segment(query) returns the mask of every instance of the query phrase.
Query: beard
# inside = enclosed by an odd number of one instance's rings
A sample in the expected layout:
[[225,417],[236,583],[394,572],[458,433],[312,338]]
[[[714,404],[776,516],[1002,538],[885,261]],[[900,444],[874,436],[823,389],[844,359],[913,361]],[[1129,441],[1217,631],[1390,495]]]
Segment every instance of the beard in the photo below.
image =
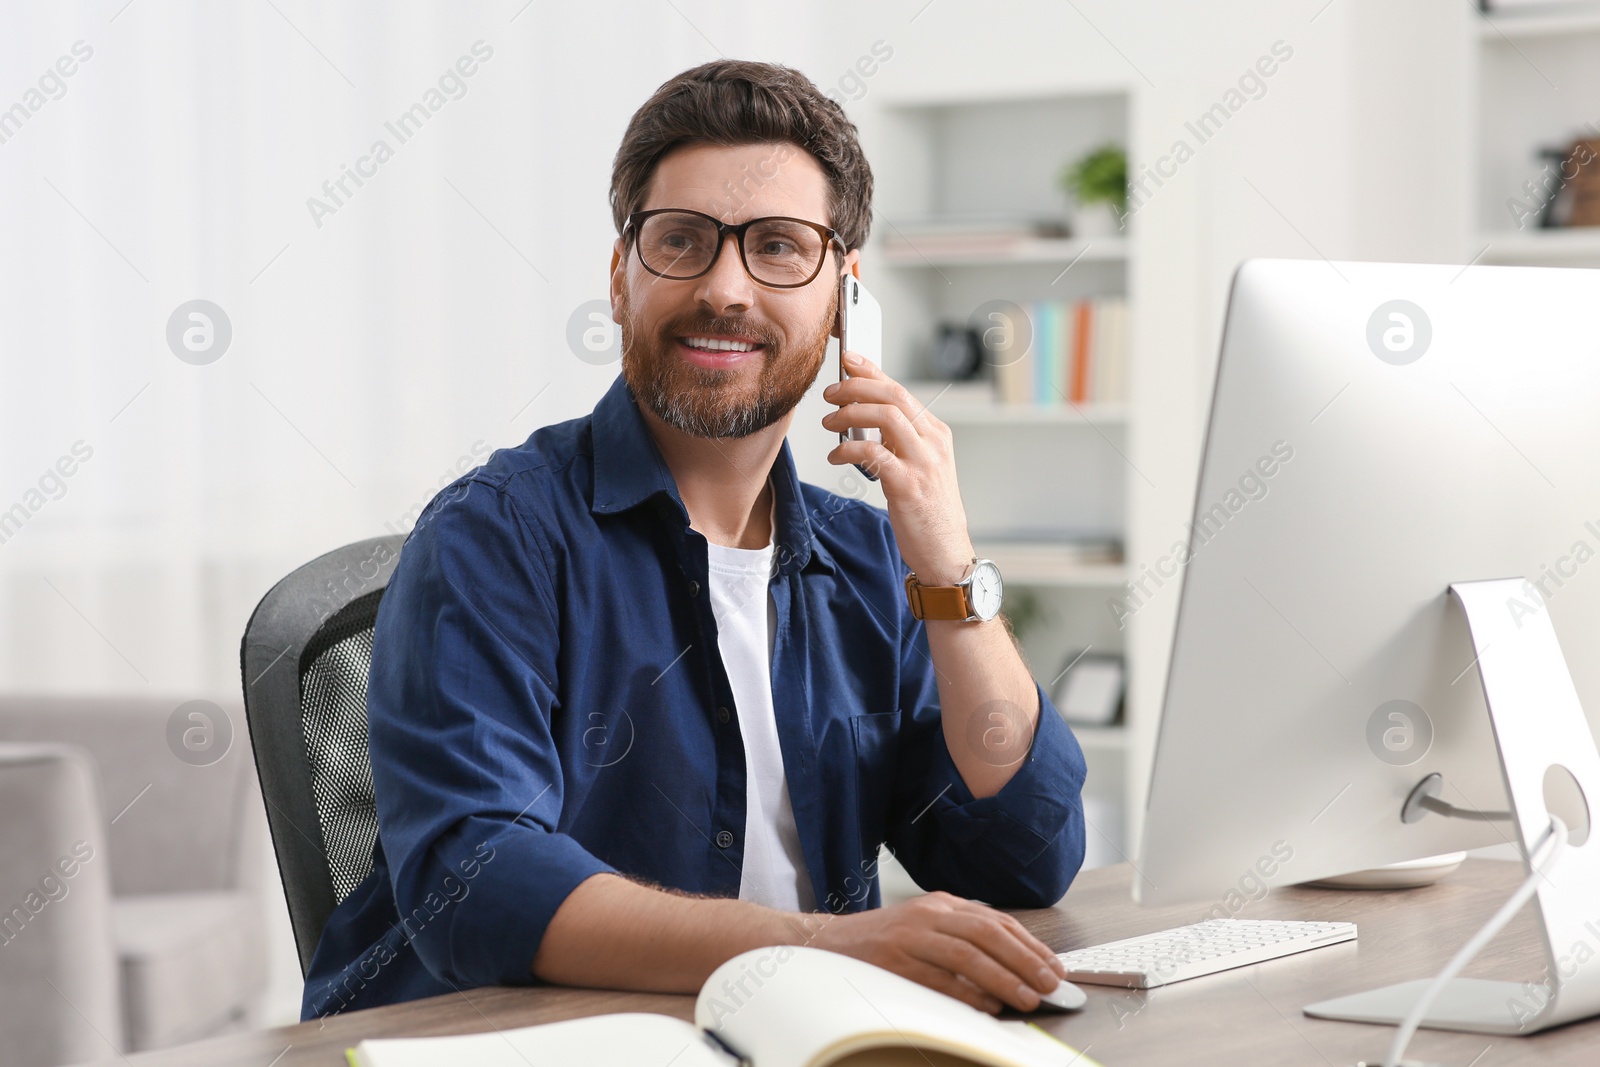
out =
[[[655,333],[638,328],[626,290],[619,296],[622,348],[622,374],[636,398],[668,425],[691,436],[706,438],[741,438],[765,429],[789,414],[812,386],[825,356],[838,296],[814,334],[790,344],[768,323],[743,316],[713,316],[694,312],[665,321]],[[746,383],[752,374],[748,365],[724,370],[700,367],[686,361],[676,351],[678,336],[731,335],[749,337],[762,345],[755,381]]]

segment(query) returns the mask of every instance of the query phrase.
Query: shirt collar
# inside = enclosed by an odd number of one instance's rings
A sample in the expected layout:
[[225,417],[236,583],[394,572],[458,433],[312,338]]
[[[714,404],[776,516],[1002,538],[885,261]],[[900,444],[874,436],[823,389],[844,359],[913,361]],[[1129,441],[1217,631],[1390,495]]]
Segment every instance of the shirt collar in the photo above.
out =
[[[686,528],[690,520],[672,475],[624,377],[619,375],[594,409],[591,424],[593,463],[592,514],[615,514],[627,511],[663,493],[670,502],[673,514]],[[778,573],[788,574],[813,562],[831,571],[838,570],[833,557],[816,536],[807,512],[789,443],[785,438],[769,475],[774,487],[774,542]]]

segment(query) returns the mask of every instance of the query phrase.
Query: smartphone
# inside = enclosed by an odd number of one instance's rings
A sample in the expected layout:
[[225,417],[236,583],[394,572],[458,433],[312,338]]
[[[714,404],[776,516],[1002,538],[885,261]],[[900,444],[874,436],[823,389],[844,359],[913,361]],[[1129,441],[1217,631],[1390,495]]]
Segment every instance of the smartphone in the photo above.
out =
[[[843,364],[843,352],[852,350],[878,366],[882,366],[882,315],[880,305],[854,275],[847,271],[842,276],[838,301],[838,323],[840,360],[839,381],[848,377]],[[881,442],[881,431],[873,427],[853,427],[840,433],[840,440],[867,440]],[[877,476],[858,464],[853,465],[869,480],[878,481]]]

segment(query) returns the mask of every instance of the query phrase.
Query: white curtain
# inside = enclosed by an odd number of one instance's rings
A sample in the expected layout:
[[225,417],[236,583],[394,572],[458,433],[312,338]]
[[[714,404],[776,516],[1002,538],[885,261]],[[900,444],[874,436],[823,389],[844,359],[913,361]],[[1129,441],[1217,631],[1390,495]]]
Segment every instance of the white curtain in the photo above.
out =
[[[238,692],[237,645],[250,609],[276,578],[324,550],[390,529],[402,531],[442,482],[544,424],[587,412],[618,371],[579,360],[566,342],[567,319],[582,302],[604,298],[612,231],[606,197],[611,159],[630,113],[669,75],[723,53],[817,68],[822,19],[803,5],[736,6],[705,2],[369,4],[250,0],[235,3],[107,0],[93,3],[7,3],[0,18],[0,232],[0,689],[135,691],[192,696]],[[216,304],[231,326],[231,342],[213,362],[185,363],[168,344],[168,318],[194,299]]]
[[[541,425],[587,413],[618,372],[577,358],[567,341],[568,320],[583,303],[604,298],[613,231],[607,203],[610,163],[630,113],[671,74],[722,54],[787,62],[818,76],[822,18],[802,5],[733,6],[710,2],[319,3],[306,0],[41,2],[0,6],[0,690],[169,694],[178,702],[239,693],[238,644],[251,609],[276,579],[317,554],[364,537],[405,530],[440,485]],[[300,978],[275,877],[266,905],[273,936],[265,1023],[297,1016]],[[232,339],[220,350],[221,315],[209,313],[210,348],[191,352],[181,334],[208,326],[180,313],[177,350],[168,341],[169,318],[196,299],[220,307]]]

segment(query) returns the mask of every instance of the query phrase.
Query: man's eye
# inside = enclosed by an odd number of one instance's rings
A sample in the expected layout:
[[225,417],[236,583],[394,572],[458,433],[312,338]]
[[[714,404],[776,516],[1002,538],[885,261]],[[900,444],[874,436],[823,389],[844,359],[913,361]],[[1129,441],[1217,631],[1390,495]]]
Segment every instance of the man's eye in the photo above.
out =
[[791,243],[784,240],[774,238],[763,242],[757,254],[769,256],[780,256],[794,254],[795,248]]
[[662,237],[660,243],[665,247],[676,249],[684,249],[693,247],[696,239],[692,234],[669,234]]

